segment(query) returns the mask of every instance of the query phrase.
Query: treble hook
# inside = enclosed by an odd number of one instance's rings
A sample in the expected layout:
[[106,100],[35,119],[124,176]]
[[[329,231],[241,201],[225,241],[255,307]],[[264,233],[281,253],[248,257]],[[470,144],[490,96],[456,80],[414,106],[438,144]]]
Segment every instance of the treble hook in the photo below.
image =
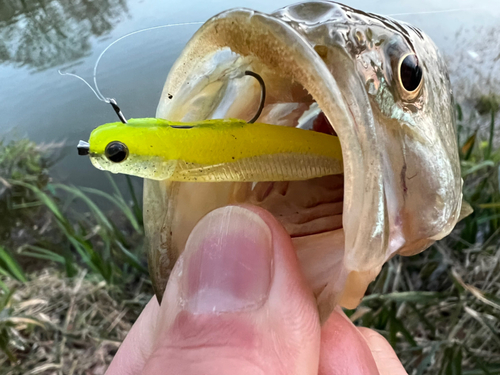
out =
[[256,114],[254,116],[248,123],[254,123],[260,116],[263,110],[265,102],[266,96],[266,89],[264,81],[260,75],[254,72],[250,71],[245,71],[245,75],[251,76],[257,79],[261,87],[261,95],[260,104]]

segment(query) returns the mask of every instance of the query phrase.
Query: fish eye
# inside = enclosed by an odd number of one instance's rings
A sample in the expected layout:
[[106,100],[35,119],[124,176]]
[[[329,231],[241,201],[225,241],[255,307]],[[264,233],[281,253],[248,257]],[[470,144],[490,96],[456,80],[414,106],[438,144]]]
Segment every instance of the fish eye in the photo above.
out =
[[399,74],[399,82],[401,86],[406,92],[406,94],[410,96],[408,99],[413,99],[417,95],[420,90],[423,80],[423,73],[422,69],[419,64],[418,57],[414,54],[407,54],[400,59],[398,72]]
[[115,163],[119,163],[125,160],[128,156],[129,152],[127,147],[124,143],[117,141],[113,141],[108,144],[105,149],[105,155],[110,161]]

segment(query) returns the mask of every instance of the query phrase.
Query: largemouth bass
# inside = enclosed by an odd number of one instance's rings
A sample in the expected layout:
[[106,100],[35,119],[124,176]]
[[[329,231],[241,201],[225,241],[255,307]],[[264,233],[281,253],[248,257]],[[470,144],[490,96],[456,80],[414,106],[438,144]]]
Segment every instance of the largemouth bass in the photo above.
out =
[[322,319],[326,319],[336,304],[351,308],[357,306],[370,282],[376,277],[385,261],[396,254],[407,255],[416,254],[450,233],[460,216],[462,201],[462,185],[456,140],[453,98],[444,60],[429,37],[411,25],[378,15],[367,13],[334,2],[314,1],[289,6],[270,14],[244,9],[228,10],[208,20],[192,38],[169,73],[155,117],[175,121],[190,122],[216,118],[250,118],[259,100],[259,86],[242,75],[245,70],[254,71],[263,77],[269,90],[264,109],[258,122],[307,129],[338,135],[342,150],[344,173],[341,177],[327,177],[305,181],[274,183],[219,182],[211,183],[145,180],[144,212],[150,269],[156,293],[160,301],[170,272],[196,222],[212,209],[229,204],[252,203],[266,208],[280,220],[292,237],[304,272],[316,296]]

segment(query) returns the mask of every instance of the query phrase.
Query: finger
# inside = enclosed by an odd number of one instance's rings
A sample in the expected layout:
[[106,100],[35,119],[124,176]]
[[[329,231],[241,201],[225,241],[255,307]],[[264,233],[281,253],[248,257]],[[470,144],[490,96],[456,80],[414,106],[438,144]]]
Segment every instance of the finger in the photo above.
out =
[[366,340],[378,368],[380,375],[407,375],[407,373],[392,347],[384,337],[378,333],[368,328],[361,327],[357,328]]
[[105,375],[126,375],[139,374],[142,370],[147,359],[152,353],[158,316],[160,308],[155,296],[153,296],[140,315],[127,335],[110,365]]
[[321,349],[320,356],[319,375],[343,375],[347,374],[366,375],[379,375],[378,369],[369,346],[364,337],[354,324],[347,318],[340,308],[336,308],[330,316],[322,328],[321,339]]
[[260,208],[230,206],[213,211],[199,222],[188,239],[185,250],[172,271],[160,310],[155,347],[143,370],[144,374],[212,374],[225,375],[258,374],[317,375],[318,365],[320,333],[318,314],[313,297],[303,278],[288,234],[270,214]]

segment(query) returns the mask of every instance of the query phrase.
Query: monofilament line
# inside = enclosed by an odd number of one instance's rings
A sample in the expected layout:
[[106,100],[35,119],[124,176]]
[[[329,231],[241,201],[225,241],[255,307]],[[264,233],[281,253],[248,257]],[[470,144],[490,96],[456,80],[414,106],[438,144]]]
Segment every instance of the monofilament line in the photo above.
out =
[[60,70],[58,70],[58,73],[63,76],[71,76],[76,78],[80,80],[86,84],[92,91],[94,93],[98,100],[103,101],[106,103],[110,103],[108,102],[110,101],[105,98],[101,98],[94,88],[83,78],[75,74],[71,73],[63,72]]
[[454,9],[441,10],[431,11],[422,11],[418,12],[404,13],[386,14],[385,16],[393,17],[395,16],[399,16],[420,15],[428,15],[445,13],[462,12],[468,11],[485,10],[482,8],[458,8]]
[[[101,53],[98,57],[94,66],[93,73],[93,77],[94,87],[90,84],[82,77],[72,73],[68,73],[58,70],[59,74],[75,77],[84,82],[92,91],[99,100],[109,104],[111,98],[104,97],[99,88],[97,82],[97,72],[99,64],[104,54],[114,45],[120,41],[130,36],[147,31],[171,27],[180,26],[197,25],[205,23],[199,20],[198,22],[192,22],[169,24],[151,27],[135,31],[127,34],[117,39],[108,45]],[[460,8],[454,9],[432,11],[428,11],[408,13],[399,13],[384,15],[389,17],[425,14],[425,15],[456,12],[479,10],[485,10],[481,8]]]
[[111,99],[104,96],[99,89],[97,82],[97,71],[100,61],[105,53],[114,45],[120,41],[130,36],[147,31],[155,30],[158,29],[179,26],[197,25],[205,23],[200,21],[201,22],[191,22],[183,23],[169,24],[151,27],[135,31],[127,34],[117,39],[108,45],[101,53],[98,57],[94,66],[93,72],[93,76],[94,88],[83,78],[75,74],[58,71],[60,75],[66,75],[71,76],[77,78],[85,83],[89,87],[99,100],[109,104]]

